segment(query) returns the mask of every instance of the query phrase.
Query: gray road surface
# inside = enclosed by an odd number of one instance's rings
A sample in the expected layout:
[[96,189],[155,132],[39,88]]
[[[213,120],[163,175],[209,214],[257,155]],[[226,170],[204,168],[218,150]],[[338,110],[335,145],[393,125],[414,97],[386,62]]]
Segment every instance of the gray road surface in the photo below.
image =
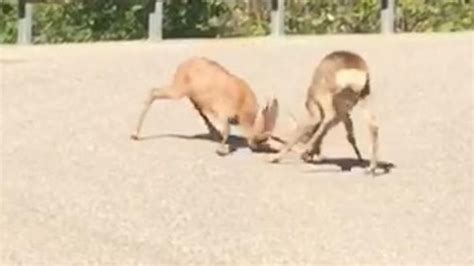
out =
[[[241,39],[220,41],[167,41],[162,43],[132,42],[36,46],[32,47],[4,46],[0,48],[1,124],[2,139],[1,154],[1,265],[185,265],[366,264],[473,264],[473,57],[473,33],[425,35],[310,37]],[[349,49],[361,53],[368,61],[373,73],[374,107],[379,118],[381,159],[396,165],[390,173],[372,178],[356,165],[351,171],[341,171],[339,166],[351,166],[354,156],[340,125],[329,134],[323,145],[323,153],[336,164],[314,165],[304,164],[293,154],[280,165],[266,164],[267,154],[252,154],[245,147],[224,159],[215,154],[216,144],[206,140],[185,137],[205,133],[205,127],[187,100],[156,102],[145,123],[143,133],[151,138],[139,143],[129,139],[148,88],[168,83],[177,65],[189,56],[202,55],[216,60],[251,84],[260,99],[273,94],[280,99],[282,111],[277,130],[282,135],[288,134],[294,126],[286,113],[302,114],[304,97],[314,68],[324,54],[336,49]],[[368,131],[358,111],[354,115],[356,135],[365,158],[368,154]],[[164,136],[177,133],[181,138]]]

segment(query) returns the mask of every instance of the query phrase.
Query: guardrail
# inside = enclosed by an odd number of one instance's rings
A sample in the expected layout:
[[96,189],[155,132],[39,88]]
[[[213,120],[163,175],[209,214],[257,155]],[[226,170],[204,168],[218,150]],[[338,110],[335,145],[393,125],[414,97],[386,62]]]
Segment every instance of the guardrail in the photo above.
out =
[[[41,0],[18,0],[19,2],[18,14],[19,18],[18,23],[18,34],[17,43],[24,45],[31,44],[32,40],[32,32],[34,4],[42,2]],[[163,39],[162,29],[163,21],[163,5],[165,0],[155,0],[154,10],[149,14],[148,23],[148,39],[151,41],[159,41]],[[271,35],[276,37],[284,35],[285,21],[285,0],[266,0],[271,2]],[[381,33],[394,33],[395,8],[395,0],[381,0]]]
[[18,23],[18,29],[17,44],[30,44],[32,40],[32,36],[33,14],[33,5],[36,1],[19,0],[18,15],[19,16]]

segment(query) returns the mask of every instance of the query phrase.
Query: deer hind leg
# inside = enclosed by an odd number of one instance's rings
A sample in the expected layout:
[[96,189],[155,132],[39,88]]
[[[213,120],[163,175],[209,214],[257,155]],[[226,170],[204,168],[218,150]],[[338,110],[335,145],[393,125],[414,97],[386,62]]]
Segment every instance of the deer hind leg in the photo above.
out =
[[319,127],[324,113],[322,108],[320,104],[318,102],[314,101],[307,101],[306,106],[307,111],[312,115],[310,116],[316,117],[317,115],[319,122],[315,125],[314,126],[311,131],[310,131],[302,138],[300,142],[306,144],[315,133]]
[[206,126],[212,139],[217,141],[222,140],[222,136],[221,134],[215,127],[211,122],[208,117],[202,110],[195,101],[191,100],[191,102],[196,110],[197,110],[199,114],[205,123]]
[[336,125],[340,120],[331,104],[328,107],[324,109],[325,111],[319,126],[315,133],[313,134],[311,138],[307,143],[304,151],[301,155],[301,157],[304,161],[308,162],[312,161],[315,155],[319,157],[321,152],[321,145],[324,138],[328,131]]
[[370,164],[368,170],[371,174],[375,174],[376,166],[377,168],[378,156],[378,147],[379,129],[377,121],[375,116],[371,110],[368,106],[368,98],[365,98],[361,103],[365,120],[368,126],[369,131],[370,135],[370,147],[371,155]]
[[142,110],[139,116],[139,117],[135,132],[131,135],[131,138],[138,141],[139,137],[140,131],[146,115],[148,112],[153,102],[158,99],[178,99],[182,97],[183,95],[177,90],[172,87],[168,87],[164,88],[154,88],[150,90],[149,95],[145,102]]
[[359,161],[360,160],[361,162],[362,158],[362,157],[358,148],[355,137],[354,133],[353,122],[350,116],[350,114],[346,114],[343,118],[342,121],[343,121],[346,132],[346,137],[348,141],[351,145]]

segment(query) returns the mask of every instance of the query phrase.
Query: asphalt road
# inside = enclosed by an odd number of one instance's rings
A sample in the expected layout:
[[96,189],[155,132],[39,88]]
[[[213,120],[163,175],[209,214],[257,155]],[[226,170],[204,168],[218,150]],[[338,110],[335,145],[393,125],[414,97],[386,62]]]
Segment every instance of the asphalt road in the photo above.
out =
[[[196,265],[401,264],[474,264],[473,245],[473,33],[422,35],[266,38],[213,41],[187,40],[158,43],[134,42],[34,46],[30,47],[0,46],[1,125],[2,138],[1,153],[1,265]],[[380,124],[380,159],[395,166],[389,173],[372,178],[355,161],[341,124],[330,132],[323,145],[323,154],[330,159],[326,165],[303,164],[294,153],[278,165],[266,163],[269,154],[253,154],[243,147],[224,159],[214,154],[217,144],[193,135],[206,133],[206,128],[187,100],[156,102],[143,127],[146,140],[137,143],[129,139],[148,89],[168,83],[178,64],[192,55],[209,56],[249,82],[260,99],[273,94],[279,98],[282,109],[277,131],[283,137],[294,128],[287,112],[300,116],[304,110],[303,101],[314,67],[325,54],[337,49],[347,49],[361,53],[367,60],[372,71],[374,106]],[[357,109],[354,115],[356,136],[364,156],[368,156],[368,131]]]

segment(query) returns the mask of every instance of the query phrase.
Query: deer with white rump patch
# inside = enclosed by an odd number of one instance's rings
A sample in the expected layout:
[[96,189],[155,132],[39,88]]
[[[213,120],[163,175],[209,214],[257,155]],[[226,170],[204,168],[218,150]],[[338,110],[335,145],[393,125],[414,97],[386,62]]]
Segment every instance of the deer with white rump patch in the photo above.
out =
[[301,157],[304,161],[308,162],[314,159],[318,160],[320,155],[322,141],[328,131],[340,122],[343,122],[346,130],[348,143],[350,143],[358,159],[362,161],[362,157],[357,146],[354,134],[353,124],[350,113],[354,106],[360,102],[370,132],[371,146],[371,155],[369,171],[373,174],[377,165],[378,137],[378,127],[375,117],[369,108],[370,88],[369,70],[365,60],[358,55],[354,53],[346,51],[335,51],[325,56],[318,66],[313,74],[312,81],[308,89],[305,106],[308,113],[308,117],[306,121],[298,124],[295,134],[290,141],[286,143],[279,153],[273,156],[270,161],[276,163],[299,142],[305,143]]
[[[163,88],[152,88],[139,118],[136,130],[132,135],[132,139],[138,140],[143,121],[152,103],[158,99],[179,99],[185,97],[189,99],[205,123],[212,138],[221,140],[216,152],[221,156],[226,155],[233,149],[227,143],[231,125],[240,126],[249,146],[253,150],[260,149],[270,137],[275,124],[278,113],[278,101],[274,98],[269,100],[264,108],[260,109],[255,94],[244,80],[230,73],[218,63],[209,59],[201,57],[193,57],[180,64],[176,71],[171,85]],[[222,123],[223,128],[220,133],[211,122],[209,117],[213,117]]]

